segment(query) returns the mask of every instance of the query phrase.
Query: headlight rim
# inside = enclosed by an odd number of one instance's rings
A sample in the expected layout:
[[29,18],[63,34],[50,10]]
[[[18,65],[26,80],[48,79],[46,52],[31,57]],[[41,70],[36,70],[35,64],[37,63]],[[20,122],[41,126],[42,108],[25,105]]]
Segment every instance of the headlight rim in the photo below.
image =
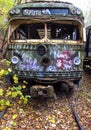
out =
[[71,13],[74,15],[81,15],[81,10],[78,8],[75,7],[71,9]]
[[73,15],[77,13],[76,8],[73,8],[72,7],[71,12]]
[[81,10],[77,8],[76,13],[77,11],[77,15],[80,15],[81,14]]
[[23,15],[28,16],[30,15],[30,10],[28,9],[24,9],[23,11]]
[[78,66],[79,65],[81,64],[81,58],[77,56],[78,57],[74,57],[73,61],[74,65]]
[[16,15],[20,14],[21,10],[18,8],[15,9],[14,7],[11,11],[10,9],[10,15]]
[[[11,63],[15,65],[19,62],[19,58],[17,56],[14,56],[11,58]],[[16,59],[16,61],[14,61]],[[14,59],[14,58],[16,58]]]

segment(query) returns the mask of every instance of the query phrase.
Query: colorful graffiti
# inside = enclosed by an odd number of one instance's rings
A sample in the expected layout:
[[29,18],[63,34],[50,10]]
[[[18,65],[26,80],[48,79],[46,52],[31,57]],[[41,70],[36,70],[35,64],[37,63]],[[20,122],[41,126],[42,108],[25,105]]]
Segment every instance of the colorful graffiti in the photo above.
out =
[[56,64],[58,68],[59,69],[65,70],[63,69],[68,70],[74,69],[73,68],[73,57],[72,59],[73,55],[71,52],[72,51],[65,50],[67,51],[62,51],[60,55],[57,57],[57,62]]
[[35,58],[34,60],[32,59],[27,61],[27,59],[25,60],[24,58],[23,62],[21,62],[19,67],[21,70],[25,70],[23,69],[28,70],[38,70],[39,68],[38,63],[37,65],[37,60]]
[[[73,51],[72,48],[70,50],[66,50],[68,49],[64,46],[63,49],[62,47],[60,52],[60,48],[58,45],[57,48],[55,47],[50,48],[49,53],[50,51],[49,55],[46,56],[48,56],[50,60],[50,64],[47,66],[46,67],[41,64],[41,60],[42,56],[40,56],[36,53],[32,53],[34,52],[30,53],[29,51],[24,52],[23,50],[21,53],[22,58],[21,59],[23,60],[20,60],[16,67],[21,70],[25,70],[29,71],[29,70],[42,72],[45,71],[47,72],[50,71],[54,72],[62,70],[73,70],[78,68],[76,67],[78,66],[74,65],[74,58],[77,57],[78,57],[78,53],[75,52],[77,51]],[[77,62],[77,59],[76,60]]]
[[38,62],[36,58],[34,58],[32,54],[27,53],[23,53],[22,58],[22,60],[19,65],[19,69],[22,70],[38,70],[39,68],[39,66],[37,62]]

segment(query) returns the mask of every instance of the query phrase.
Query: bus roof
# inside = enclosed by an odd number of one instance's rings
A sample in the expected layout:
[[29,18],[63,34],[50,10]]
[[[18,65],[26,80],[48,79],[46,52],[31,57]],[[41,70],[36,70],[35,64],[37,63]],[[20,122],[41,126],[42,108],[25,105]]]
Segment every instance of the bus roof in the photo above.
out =
[[[9,18],[23,17],[28,16],[28,17],[30,16],[37,16],[41,15],[39,16],[47,15],[45,16],[49,15],[56,16],[54,15],[58,16],[56,15],[60,16],[73,17],[73,18],[76,17],[82,21],[83,21],[83,14],[81,10],[73,5],[74,4],[66,2],[58,1],[42,1],[44,0],[40,1],[26,2],[15,6],[10,10],[9,14]],[[29,15],[23,15],[23,10],[25,14],[27,10],[28,12],[27,14]],[[61,9],[59,10],[55,10],[55,11],[53,10],[48,10],[51,9]],[[46,13],[46,11],[44,10],[40,11],[42,10],[40,9],[48,9]],[[33,12],[33,15],[32,14],[31,12]],[[36,15],[34,15],[35,12]],[[44,12],[44,11],[45,11],[45,15]],[[48,12],[49,11],[49,14]],[[51,13],[52,12],[54,13]]]
[[35,1],[25,2],[15,6],[17,7],[15,8],[22,8],[27,6],[28,7],[58,7],[67,6],[74,5],[72,3],[59,1],[52,1],[44,0],[46,1],[40,0],[39,1]]

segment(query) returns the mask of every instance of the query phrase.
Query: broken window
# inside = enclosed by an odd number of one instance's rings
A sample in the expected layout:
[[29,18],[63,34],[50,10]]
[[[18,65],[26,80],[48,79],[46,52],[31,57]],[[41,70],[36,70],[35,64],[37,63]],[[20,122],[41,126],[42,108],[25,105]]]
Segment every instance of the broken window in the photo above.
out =
[[[50,39],[56,39],[60,40],[58,39],[73,40],[78,40],[80,39],[79,34],[78,27],[74,25],[65,24],[53,23],[46,23],[47,27],[46,25],[47,30],[46,28],[47,33],[46,34],[47,34],[47,38]],[[11,37],[12,40],[17,40],[21,39],[19,40],[32,39],[43,39],[45,37],[45,24],[41,23],[35,23],[33,24],[22,24],[17,28],[15,30],[12,34]]]
[[51,32],[51,37],[49,39],[53,38],[54,39],[60,39],[73,40],[78,40],[79,39],[79,35],[78,28],[76,26],[72,25],[68,25],[62,24],[64,25],[60,24],[52,24],[48,27],[51,28],[50,31],[51,29],[50,34]]
[[21,39],[19,40],[30,39],[41,39],[45,36],[44,25],[45,24],[23,24],[19,26],[12,34],[11,39],[16,40],[14,39],[18,40]]

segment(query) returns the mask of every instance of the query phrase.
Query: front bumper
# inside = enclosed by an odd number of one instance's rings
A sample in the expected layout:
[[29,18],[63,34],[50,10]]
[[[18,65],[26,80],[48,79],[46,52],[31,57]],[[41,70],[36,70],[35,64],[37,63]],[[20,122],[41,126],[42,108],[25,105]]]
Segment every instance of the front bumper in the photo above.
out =
[[84,71],[67,71],[53,72],[41,72],[29,71],[25,71],[15,70],[14,73],[10,74],[11,76],[15,74],[17,74],[18,78],[23,79],[35,80],[39,81],[37,80],[41,81],[40,80],[44,82],[44,81],[46,82],[50,81],[48,82],[54,82],[52,81],[56,82],[64,80],[77,80],[82,78],[83,72]]

